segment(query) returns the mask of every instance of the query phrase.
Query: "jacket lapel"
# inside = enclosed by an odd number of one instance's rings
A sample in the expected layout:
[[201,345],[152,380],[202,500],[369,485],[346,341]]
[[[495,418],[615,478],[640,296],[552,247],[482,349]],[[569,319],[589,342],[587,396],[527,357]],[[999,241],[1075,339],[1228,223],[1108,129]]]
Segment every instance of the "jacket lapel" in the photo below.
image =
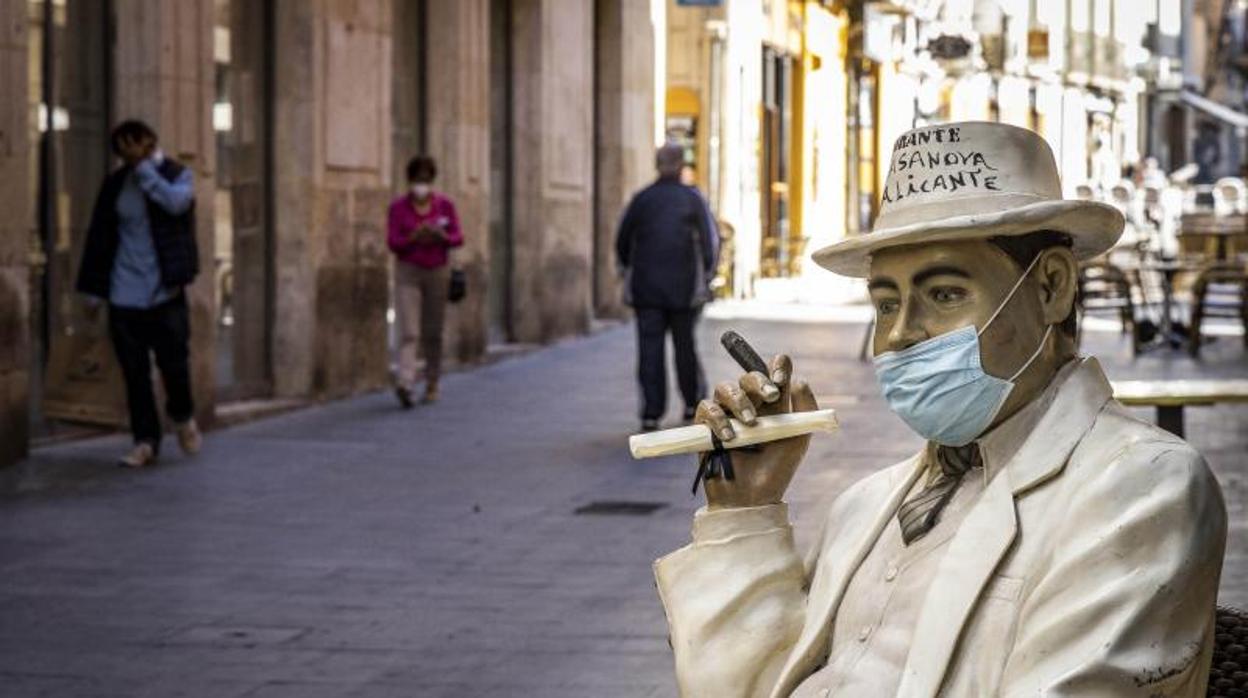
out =
[[1016,496],[1060,474],[1072,452],[1090,428],[1103,408],[1112,397],[1112,388],[1097,360],[1093,358],[1083,358],[1058,389],[1051,404],[1007,466]]
[[1113,393],[1096,359],[1082,359],[1057,389],[1054,398],[1013,457],[993,479],[960,526],[950,544],[925,597],[897,696],[909,698],[937,695],[963,629],[983,588],[988,584],[995,569],[1011,547],[1018,530],[1015,498],[1025,491],[1060,474],[1070,456]]
[[815,612],[808,610],[805,625],[798,642],[790,654],[771,694],[775,698],[789,695],[806,676],[818,660],[816,656],[821,650],[826,649],[833,616],[853,575],[872,549],[879,536],[892,519],[905,496],[923,471],[925,450],[914,457],[901,470],[903,474],[888,492],[879,509],[855,542],[845,549],[844,554],[834,558],[824,557],[820,562],[829,566],[823,585],[825,592],[808,600]]

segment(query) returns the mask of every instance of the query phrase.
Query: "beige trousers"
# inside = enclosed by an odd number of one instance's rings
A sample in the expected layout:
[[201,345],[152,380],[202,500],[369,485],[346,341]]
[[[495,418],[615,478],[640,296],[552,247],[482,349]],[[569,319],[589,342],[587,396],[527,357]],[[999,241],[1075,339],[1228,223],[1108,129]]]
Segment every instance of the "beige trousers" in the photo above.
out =
[[443,330],[445,319],[450,272],[449,264],[432,270],[396,260],[395,267],[395,309],[399,335],[398,358],[398,383],[410,387],[416,381],[418,345],[425,358],[425,380],[436,384],[440,375],[443,341]]

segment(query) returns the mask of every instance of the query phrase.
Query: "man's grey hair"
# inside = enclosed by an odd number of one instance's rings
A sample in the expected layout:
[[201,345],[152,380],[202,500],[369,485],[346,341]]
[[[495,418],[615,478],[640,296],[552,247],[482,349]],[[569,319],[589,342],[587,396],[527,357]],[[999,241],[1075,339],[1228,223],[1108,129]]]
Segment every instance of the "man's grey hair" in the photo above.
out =
[[684,148],[676,143],[668,142],[657,149],[655,159],[656,165],[656,169],[661,173],[672,175],[679,174],[680,169],[684,163]]

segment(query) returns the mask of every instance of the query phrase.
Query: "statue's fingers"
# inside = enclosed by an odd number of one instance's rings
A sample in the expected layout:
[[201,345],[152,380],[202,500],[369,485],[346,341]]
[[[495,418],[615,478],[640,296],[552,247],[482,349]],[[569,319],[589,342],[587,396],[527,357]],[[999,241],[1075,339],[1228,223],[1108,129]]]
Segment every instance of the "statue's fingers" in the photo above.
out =
[[727,411],[745,424],[752,424],[756,421],[757,413],[757,408],[747,395],[745,391],[736,383],[726,381],[717,385],[714,392],[714,400]]
[[791,403],[793,412],[803,412],[814,411],[818,409],[817,401],[809,384],[804,381],[798,381],[793,387],[791,391]]
[[789,396],[793,367],[791,358],[785,354],[778,354],[768,363],[768,371],[770,380],[780,391],[780,397],[773,403],[773,411],[783,412],[789,410]]
[[695,423],[705,424],[719,438],[724,441],[728,441],[736,436],[730,424],[728,415],[720,405],[711,400],[701,400],[695,412]]
[[769,378],[761,372],[753,371],[742,376],[739,381],[739,385],[753,403],[761,407],[778,400],[780,396],[780,389],[773,384]]

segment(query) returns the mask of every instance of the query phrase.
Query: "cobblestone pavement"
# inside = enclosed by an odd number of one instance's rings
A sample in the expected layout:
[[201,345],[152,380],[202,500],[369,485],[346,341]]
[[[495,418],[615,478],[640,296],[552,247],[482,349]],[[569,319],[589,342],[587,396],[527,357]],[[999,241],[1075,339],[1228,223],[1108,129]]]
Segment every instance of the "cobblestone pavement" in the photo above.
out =
[[[696,501],[689,496],[690,464],[686,459],[633,462],[626,453],[625,438],[635,427],[632,329],[620,327],[445,379],[443,403],[402,413],[387,393],[364,396],[210,434],[200,457],[186,461],[170,443],[164,464],[145,472],[122,472],[110,464],[125,444],[119,435],[44,449],[0,478],[0,692],[7,698],[51,696],[315,698],[346,696],[646,697],[675,695],[666,629],[648,568],[654,558],[684,543]],[[736,373],[713,339],[730,323],[766,352],[789,350],[824,402],[840,410],[842,433],[817,439],[792,492],[800,540],[809,540],[819,506],[860,476],[910,454],[920,443],[883,407],[868,366],[856,360],[862,325],[708,320],[700,334],[712,380]],[[1248,406],[1189,409],[1188,436],[1206,454],[1223,483],[1233,522],[1222,600],[1248,607],[1244,472],[1248,464]],[[1113,378],[1248,374],[1248,360],[1238,339],[1221,339],[1198,365],[1181,354],[1151,354],[1132,362],[1120,337],[1098,332],[1089,341]],[[578,515],[576,509],[604,499],[665,504],[648,516]]]

